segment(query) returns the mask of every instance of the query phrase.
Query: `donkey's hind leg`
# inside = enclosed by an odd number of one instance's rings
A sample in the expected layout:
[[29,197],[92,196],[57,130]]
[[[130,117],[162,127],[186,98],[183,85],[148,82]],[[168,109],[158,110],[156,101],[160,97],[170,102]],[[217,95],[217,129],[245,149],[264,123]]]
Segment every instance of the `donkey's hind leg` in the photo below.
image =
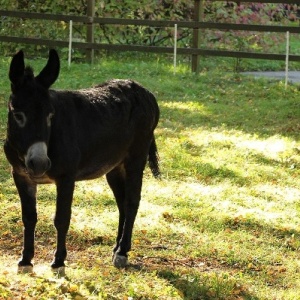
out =
[[127,263],[127,256],[119,257],[121,258],[116,258],[116,251],[118,250],[120,241],[123,234],[123,230],[125,221],[125,204],[124,206],[125,200],[125,171],[123,165],[121,165],[109,172],[106,176],[107,181],[113,193],[116,200],[119,212],[119,220],[118,231],[116,240],[116,244],[113,250],[113,262],[116,267],[119,268],[125,267]]
[[131,248],[131,241],[133,228],[138,209],[141,196],[141,192],[143,172],[146,163],[146,159],[141,160],[143,161],[135,160],[131,163],[127,160],[123,165],[118,167],[107,174],[107,179],[116,199],[119,211],[119,225],[116,245],[114,249],[113,264],[118,268],[122,268],[126,266],[127,262],[127,254]]

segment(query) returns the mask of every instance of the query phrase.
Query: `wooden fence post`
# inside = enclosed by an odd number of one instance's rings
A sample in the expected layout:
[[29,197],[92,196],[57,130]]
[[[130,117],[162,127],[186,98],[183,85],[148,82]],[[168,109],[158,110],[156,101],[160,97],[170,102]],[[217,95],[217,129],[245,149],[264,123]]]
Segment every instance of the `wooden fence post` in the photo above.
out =
[[[95,11],[95,0],[87,0],[87,14],[88,18],[87,27],[87,31],[86,42],[89,43],[93,43],[94,41],[94,20],[93,22]],[[87,62],[92,64],[94,59],[94,49],[90,48],[87,48],[86,51],[86,58]]]
[[[194,3],[194,16],[193,20],[197,22],[199,22],[203,20],[203,0],[195,0]],[[200,31],[199,29],[195,28],[193,30],[193,48],[195,48],[199,49],[201,44]],[[193,54],[192,57],[192,72],[198,73],[199,71],[199,60],[200,56],[196,54]]]

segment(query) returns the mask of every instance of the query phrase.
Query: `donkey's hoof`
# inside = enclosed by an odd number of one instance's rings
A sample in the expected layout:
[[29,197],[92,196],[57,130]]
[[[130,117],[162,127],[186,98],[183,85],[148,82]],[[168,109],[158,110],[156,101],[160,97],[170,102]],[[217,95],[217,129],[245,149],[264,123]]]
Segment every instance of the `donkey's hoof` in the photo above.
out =
[[63,267],[54,268],[52,267],[51,269],[53,273],[54,274],[59,277],[65,277],[65,266],[61,266]]
[[31,265],[22,266],[18,265],[18,269],[17,273],[20,274],[26,274],[33,273],[33,266]]
[[125,268],[127,266],[128,262],[128,258],[125,256],[120,255],[118,254],[114,254],[113,257],[113,263],[116,268]]

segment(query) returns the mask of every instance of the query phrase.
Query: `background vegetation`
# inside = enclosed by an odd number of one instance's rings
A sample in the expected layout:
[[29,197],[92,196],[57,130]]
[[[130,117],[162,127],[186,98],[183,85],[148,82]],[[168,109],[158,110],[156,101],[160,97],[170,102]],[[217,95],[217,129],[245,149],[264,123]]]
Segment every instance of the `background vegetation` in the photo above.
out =
[[[266,25],[271,24],[283,25],[287,23],[298,26],[297,16],[298,10],[297,5],[247,3],[214,1],[206,0],[204,4],[204,21],[213,22]],[[125,1],[113,0],[107,1],[95,0],[95,15],[101,17],[107,17],[137,19],[164,20],[193,20],[194,0],[165,0],[137,1],[129,0]],[[284,53],[285,49],[283,45],[285,40],[285,34],[257,32],[202,30],[201,35],[202,47],[208,49],[221,49],[241,51]],[[95,42],[101,43],[164,46],[172,46],[174,33],[172,28],[114,25],[102,25],[96,25],[95,34]],[[0,18],[0,33],[4,35],[23,36],[49,39],[68,40],[68,23],[43,20],[30,20],[5,17]],[[42,1],[36,0],[0,0],[1,9],[46,13],[78,15],[86,15],[87,11],[86,1],[65,0],[67,1],[49,0]],[[191,47],[192,35],[192,29],[181,28],[178,32],[178,47]],[[86,41],[86,25],[74,23],[74,41]],[[33,46],[23,45],[27,52],[36,55],[37,50],[43,53],[47,48],[43,46]],[[2,42],[1,52],[5,55],[11,55],[15,50],[15,45],[10,45]],[[73,54],[78,58],[83,57],[79,50]],[[292,54],[299,53],[298,48]]]
[[[300,201],[299,86],[290,84],[286,91],[282,82],[270,80],[256,79],[225,71],[228,61],[220,59],[209,59],[198,76],[191,74],[182,62],[174,76],[171,63],[160,56],[127,56],[121,55],[100,60],[92,67],[85,64],[73,64],[69,70],[63,60],[61,74],[54,88],[68,88],[74,89],[89,86],[110,78],[132,78],[139,81],[156,95],[161,109],[161,118],[156,133],[163,175],[161,180],[156,181],[146,169],[141,204],[133,236],[133,248],[130,254],[131,265],[126,270],[116,270],[111,263],[111,250],[114,243],[117,224],[117,209],[112,195],[104,179],[77,183],[74,199],[73,213],[68,240],[68,257],[66,277],[60,278],[52,274],[49,267],[55,246],[55,232],[52,220],[55,202],[55,188],[51,186],[40,186],[38,203],[39,219],[36,235],[35,273],[30,275],[16,275],[17,263],[22,245],[22,226],[19,201],[4,154],[0,150],[0,261],[0,299],[226,299],[299,299],[300,245]],[[6,107],[9,91],[7,72],[10,59],[1,57],[0,74],[0,143],[2,148],[5,137]],[[45,65],[45,58],[28,62],[38,71]]]

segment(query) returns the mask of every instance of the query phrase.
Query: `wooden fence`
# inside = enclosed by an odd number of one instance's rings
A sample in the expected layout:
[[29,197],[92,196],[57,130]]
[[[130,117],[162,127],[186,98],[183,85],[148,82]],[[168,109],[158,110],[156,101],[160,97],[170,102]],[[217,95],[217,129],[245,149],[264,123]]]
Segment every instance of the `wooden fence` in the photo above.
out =
[[[176,23],[178,28],[189,28],[193,30],[193,41],[190,48],[177,48],[177,54],[188,55],[192,55],[192,71],[197,72],[199,64],[199,57],[204,56],[217,56],[243,58],[268,59],[271,60],[286,60],[286,54],[255,53],[251,52],[217,50],[205,49],[201,48],[199,34],[201,29],[236,30],[264,32],[281,32],[300,33],[300,27],[290,26],[257,25],[237,24],[206,22],[202,22],[203,10],[203,0],[194,0],[194,21],[149,20],[129,19],[103,18],[94,16],[94,0],[88,0],[87,16],[77,16],[48,14],[16,11],[0,10],[0,17],[11,17],[31,19],[38,19],[69,22],[70,21],[86,24],[87,28],[87,35],[86,42],[72,42],[72,47],[87,50],[89,60],[92,61],[93,54],[93,50],[99,50],[103,49],[117,51],[133,51],[163,53],[174,53],[174,47],[145,46],[137,45],[106,44],[100,43],[94,43],[93,30],[93,24],[100,24],[135,25],[154,27],[174,27]],[[41,45],[45,45],[51,47],[68,47],[69,41],[64,41],[25,37],[7,36],[0,35],[0,42],[19,43]],[[258,3],[282,3],[282,0],[262,0]],[[289,55],[289,61],[300,61],[300,55]],[[288,4],[295,3],[295,1],[284,1]],[[244,0],[241,2],[255,2],[252,0]],[[223,0],[213,0],[217,2]]]

